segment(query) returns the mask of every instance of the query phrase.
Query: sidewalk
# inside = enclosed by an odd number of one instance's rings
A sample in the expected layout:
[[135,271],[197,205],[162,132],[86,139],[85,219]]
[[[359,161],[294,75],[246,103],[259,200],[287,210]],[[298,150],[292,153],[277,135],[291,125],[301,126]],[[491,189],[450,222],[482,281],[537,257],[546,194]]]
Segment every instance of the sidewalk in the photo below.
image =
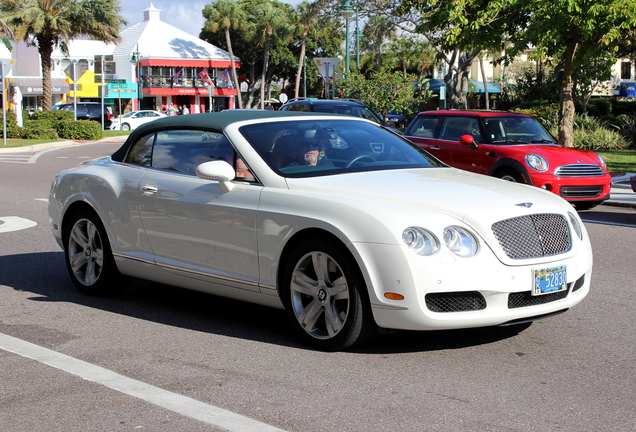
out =
[[603,205],[611,205],[615,206],[636,208],[636,193],[632,189],[629,177],[636,176],[636,173],[620,173],[620,175],[613,176],[612,187],[610,194],[610,199],[603,203]]

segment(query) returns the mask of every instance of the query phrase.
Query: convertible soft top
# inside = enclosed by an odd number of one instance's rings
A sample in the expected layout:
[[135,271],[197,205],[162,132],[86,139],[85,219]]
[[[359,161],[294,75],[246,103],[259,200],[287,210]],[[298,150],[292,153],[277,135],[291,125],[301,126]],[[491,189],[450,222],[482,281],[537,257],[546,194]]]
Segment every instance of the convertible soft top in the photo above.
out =
[[171,129],[202,129],[220,132],[229,124],[241,121],[263,118],[269,118],[299,116],[308,116],[324,115],[324,114],[309,112],[285,112],[258,110],[227,110],[222,112],[172,116],[156,120],[143,124],[132,132],[124,143],[111,157],[115,161],[123,161],[132,143],[136,142],[140,137],[156,131]]

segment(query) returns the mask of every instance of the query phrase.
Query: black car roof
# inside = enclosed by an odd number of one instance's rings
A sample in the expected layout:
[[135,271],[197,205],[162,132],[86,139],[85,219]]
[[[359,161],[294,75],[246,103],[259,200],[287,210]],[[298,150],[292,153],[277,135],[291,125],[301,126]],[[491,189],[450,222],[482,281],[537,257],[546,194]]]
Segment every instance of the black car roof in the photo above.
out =
[[142,136],[158,131],[170,129],[202,129],[216,131],[220,132],[229,124],[241,121],[263,118],[290,117],[295,116],[314,116],[325,115],[320,113],[306,112],[301,112],[250,110],[227,110],[221,112],[184,115],[164,117],[141,125],[132,132],[124,143],[111,157],[114,161],[123,161],[130,146]]

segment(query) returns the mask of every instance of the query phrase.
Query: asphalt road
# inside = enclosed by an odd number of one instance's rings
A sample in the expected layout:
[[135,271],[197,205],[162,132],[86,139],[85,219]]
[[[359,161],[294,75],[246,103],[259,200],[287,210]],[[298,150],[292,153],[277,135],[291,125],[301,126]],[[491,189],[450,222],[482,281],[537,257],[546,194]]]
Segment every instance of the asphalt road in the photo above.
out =
[[[118,298],[89,298],[78,293],[67,276],[62,253],[49,231],[46,199],[52,174],[90,158],[112,153],[120,144],[100,144],[52,150],[42,154],[16,154],[10,162],[0,162],[0,240],[0,431],[63,431],[261,431],[271,427],[293,431],[636,431],[636,323],[634,319],[636,210],[603,206],[581,213],[593,243],[595,260],[591,294],[581,304],[564,314],[515,329],[475,329],[462,331],[408,332],[379,336],[374,342],[349,352],[323,353],[306,348],[293,336],[284,312],[138,280]],[[37,225],[9,232],[6,227],[21,227],[25,220],[35,221]]]

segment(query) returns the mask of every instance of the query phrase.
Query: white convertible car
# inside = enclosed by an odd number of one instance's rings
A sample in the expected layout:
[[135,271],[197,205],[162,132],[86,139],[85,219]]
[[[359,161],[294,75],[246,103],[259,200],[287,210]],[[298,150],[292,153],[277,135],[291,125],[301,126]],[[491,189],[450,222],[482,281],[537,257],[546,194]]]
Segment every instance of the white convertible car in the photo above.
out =
[[367,120],[329,115],[271,112],[229,111],[164,118],[138,127],[114,155],[90,161],[54,176],[49,203],[51,229],[65,253],[68,270],[75,285],[86,295],[115,294],[131,276],[284,309],[297,333],[308,343],[322,350],[341,350],[361,342],[384,329],[433,330],[519,324],[563,312],[583,300],[589,290],[593,256],[589,239],[582,222],[570,204],[548,191],[461,171],[447,166],[393,132]]

